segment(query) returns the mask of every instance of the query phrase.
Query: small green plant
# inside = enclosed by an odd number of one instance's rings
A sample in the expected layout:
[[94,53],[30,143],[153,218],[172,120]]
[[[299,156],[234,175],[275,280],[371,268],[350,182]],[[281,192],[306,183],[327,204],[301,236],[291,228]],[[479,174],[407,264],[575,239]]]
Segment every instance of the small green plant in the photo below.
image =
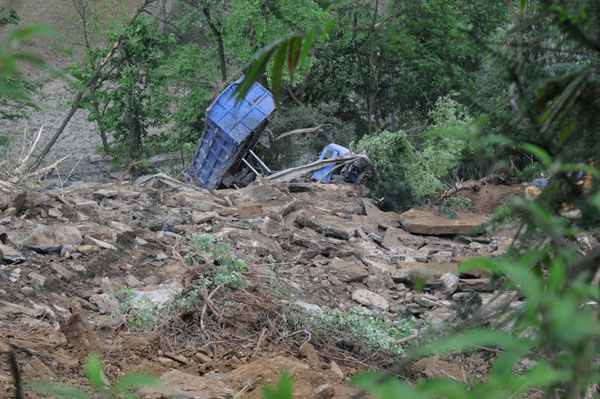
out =
[[125,287],[117,292],[110,295],[110,297],[115,299],[118,303],[116,310],[112,313],[112,317],[122,319],[128,325],[135,328],[149,328],[154,326],[160,318],[158,317],[163,309],[152,302],[151,298],[145,295],[139,295],[130,287]]
[[196,238],[188,237],[190,241],[187,255],[185,259],[188,263],[195,261],[200,263],[205,262],[209,265],[207,272],[205,273],[203,282],[206,287],[229,286],[240,287],[244,285],[244,281],[241,276],[247,269],[246,263],[242,260],[236,257],[231,251],[231,247],[226,243],[220,240],[217,240],[212,236],[208,234],[202,234]]
[[158,380],[151,376],[146,374],[132,374],[126,375],[118,379],[114,384],[110,384],[104,374],[100,354],[93,352],[87,356],[84,369],[88,381],[94,392],[90,394],[82,390],[58,383],[42,382],[36,382],[30,386],[36,391],[46,393],[59,398],[94,399],[133,399],[139,397],[134,391],[136,388],[158,386],[159,384]]
[[361,308],[354,308],[345,313],[337,309],[325,312],[316,312],[304,319],[299,320],[305,327],[312,329],[319,335],[323,336],[327,335],[339,339],[359,344],[364,347],[366,351],[373,352],[379,350],[391,354],[402,354],[405,348],[395,342],[417,332],[415,319],[392,320],[386,314]]
[[508,205],[504,204],[499,204],[495,209],[493,213],[492,219],[497,226],[507,225],[513,221],[513,213],[511,209]]
[[462,197],[454,197],[447,200],[446,203],[448,207],[454,210],[465,210],[470,208],[472,204],[472,200],[470,198]]

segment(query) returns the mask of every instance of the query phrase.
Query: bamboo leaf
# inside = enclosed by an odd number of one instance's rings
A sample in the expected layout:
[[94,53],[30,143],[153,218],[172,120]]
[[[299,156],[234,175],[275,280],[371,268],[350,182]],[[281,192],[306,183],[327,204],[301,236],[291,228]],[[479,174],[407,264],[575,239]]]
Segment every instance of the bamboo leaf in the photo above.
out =
[[277,49],[271,71],[271,80],[272,92],[274,96],[276,106],[279,108],[280,104],[281,97],[280,92],[282,80],[282,74],[285,61],[286,52],[288,47],[289,41],[284,41],[286,42],[281,43]]
[[308,58],[308,55],[312,47],[315,38],[316,32],[316,27],[313,26],[309,31],[304,41],[301,54],[300,57],[299,63],[300,67],[305,65]]
[[233,93],[236,98],[236,103],[237,103],[246,96],[249,90],[260,74],[265,70],[266,66],[274,51],[280,44],[287,39],[279,39],[272,42],[266,46],[260,51],[253,58],[249,63],[248,71],[241,82],[237,87]]
[[67,398],[82,399],[86,399],[90,397],[89,395],[77,389],[64,385],[56,383],[42,382],[36,382],[29,385],[31,389],[36,391],[41,392],[60,397]]
[[276,389],[266,386],[263,387],[263,399],[293,399],[293,384],[292,380],[287,371],[285,371],[280,378]]
[[91,385],[95,388],[99,390],[104,389],[104,382],[102,378],[102,364],[100,359],[100,355],[96,352],[92,352],[86,357],[85,367],[86,375]]
[[297,69],[301,49],[302,39],[300,36],[293,36],[290,40],[288,55],[288,70],[290,75],[290,79],[293,80],[295,73]]
[[546,167],[550,167],[552,160],[549,154],[543,149],[535,145],[528,143],[523,143],[519,145],[521,149],[532,154],[538,158]]

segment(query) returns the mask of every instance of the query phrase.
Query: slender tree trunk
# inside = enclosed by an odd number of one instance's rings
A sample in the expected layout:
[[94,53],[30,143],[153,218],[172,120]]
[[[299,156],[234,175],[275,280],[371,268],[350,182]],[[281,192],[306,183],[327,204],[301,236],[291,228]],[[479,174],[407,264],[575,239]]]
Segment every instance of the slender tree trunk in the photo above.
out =
[[219,29],[218,30],[211,18],[209,7],[205,7],[203,11],[210,29],[216,37],[217,45],[217,50],[220,64],[221,78],[222,82],[226,81],[227,79],[226,61],[223,42],[222,35]]
[[370,136],[372,132],[372,119],[375,113],[376,122],[376,126],[378,129],[379,121],[377,114],[377,107],[375,98],[377,90],[377,86],[375,70],[375,45],[374,40],[377,17],[378,12],[379,0],[376,0],[374,10],[372,23],[370,29],[370,44],[369,67],[369,80],[368,85],[369,107],[368,132]]
[[[75,99],[72,107],[55,134],[50,140],[32,166],[32,169],[37,168],[41,163],[52,147],[58,138],[63,132],[72,117],[88,94],[93,85],[100,79],[102,70],[109,60],[114,54],[120,45],[122,37],[117,40],[117,41],[104,60],[98,67],[94,73],[77,95]],[[144,2],[129,21],[128,26],[130,26],[135,22],[137,18],[148,6],[157,0],[144,0]],[[120,65],[123,59],[113,67],[104,77],[110,74]]]

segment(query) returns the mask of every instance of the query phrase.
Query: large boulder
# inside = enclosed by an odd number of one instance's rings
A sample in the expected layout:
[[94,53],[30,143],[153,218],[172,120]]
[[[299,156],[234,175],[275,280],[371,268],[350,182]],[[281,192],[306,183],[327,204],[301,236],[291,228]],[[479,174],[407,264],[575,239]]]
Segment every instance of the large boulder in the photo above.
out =
[[39,225],[22,243],[22,247],[42,253],[56,252],[61,250],[65,246],[76,246],[82,243],[83,239],[79,230],[75,227],[64,225]]
[[471,231],[482,224],[488,222],[489,218],[485,216],[464,212],[458,212],[457,217],[452,219],[448,217],[439,215],[432,209],[412,209],[401,214],[405,226],[408,231],[413,234],[436,235],[450,235],[463,234]]

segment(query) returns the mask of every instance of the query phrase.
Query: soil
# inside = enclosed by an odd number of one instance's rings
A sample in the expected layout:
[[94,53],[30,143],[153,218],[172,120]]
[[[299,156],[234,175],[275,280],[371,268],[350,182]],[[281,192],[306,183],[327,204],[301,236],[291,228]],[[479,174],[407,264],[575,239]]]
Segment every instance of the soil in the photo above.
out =
[[[261,398],[261,385],[274,385],[285,369],[292,375],[297,398],[349,398],[353,390],[347,382],[365,369],[389,367],[394,358],[391,354],[369,350],[364,343],[327,325],[318,328],[303,324],[318,312],[359,308],[397,320],[414,319],[416,330],[432,323],[453,323],[458,314],[453,309],[467,292],[479,289],[484,300],[494,294],[487,275],[458,275],[457,264],[470,256],[489,256],[509,246],[511,237],[489,237],[469,244],[444,237],[399,234],[401,216],[372,208],[362,187],[309,184],[256,183],[239,190],[223,190],[210,193],[163,176],[156,176],[139,185],[129,182],[107,184],[91,183],[54,191],[0,181],[2,221],[0,236],[4,247],[23,254],[18,264],[6,259],[0,265],[0,358],[8,361],[8,351],[15,350],[25,383],[42,379],[86,388],[82,365],[89,351],[100,350],[107,378],[112,381],[127,373],[146,372],[165,379],[177,395],[197,397],[189,383],[193,377],[195,386],[210,387],[213,398]],[[164,314],[161,321],[138,327],[127,321],[125,286],[149,298],[166,298],[202,289],[198,282],[208,269],[203,256],[190,264],[182,260],[188,254],[189,238],[206,233],[229,244],[231,253],[248,264],[241,288],[215,289],[208,303],[202,293],[197,307]],[[404,378],[424,376],[459,376],[467,381],[486,375],[491,358],[472,355],[462,358],[426,362],[404,371]],[[1,397],[11,397],[13,390],[8,362],[0,364]],[[57,239],[83,241],[62,246],[62,251],[45,253],[46,241],[55,245]],[[455,273],[457,285],[448,293],[442,281],[447,273]],[[414,279],[424,277],[428,281],[421,291],[412,290]],[[40,225],[69,226],[59,235],[52,234],[59,229],[38,229]],[[394,248],[385,248],[380,239],[390,233],[396,240],[385,239]],[[166,393],[146,393],[145,398],[173,397]],[[25,398],[43,397],[28,389]],[[20,212],[10,211],[18,200]],[[303,220],[311,220],[310,226],[298,224]]]
[[507,203],[508,198],[511,196],[523,196],[527,184],[516,184],[508,186],[500,185],[484,185],[477,191],[466,190],[458,193],[457,197],[469,198],[472,201],[468,211],[478,214],[487,215],[492,214],[499,205]]

